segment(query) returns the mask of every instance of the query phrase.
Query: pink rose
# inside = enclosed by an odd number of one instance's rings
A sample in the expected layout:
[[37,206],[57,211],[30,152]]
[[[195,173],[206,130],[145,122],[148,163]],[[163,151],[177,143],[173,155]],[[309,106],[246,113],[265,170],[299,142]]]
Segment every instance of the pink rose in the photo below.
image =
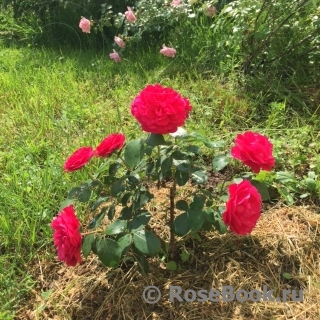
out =
[[119,37],[115,36],[114,39],[115,42],[119,47],[124,48],[125,46],[125,44],[123,40]]
[[109,55],[110,59],[114,60],[116,63],[121,62],[121,58],[115,49],[113,49],[113,53],[110,53]]
[[211,17],[215,16],[217,14],[217,10],[215,6],[208,6],[205,8],[205,12],[206,16]]
[[127,6],[128,11],[125,12],[126,19],[131,23],[134,23],[136,20],[135,14],[134,13],[129,6],[128,8]]
[[80,226],[80,223],[77,218],[74,211],[73,205],[64,208],[52,221],[51,226],[54,231],[53,237],[54,239],[54,244],[58,252],[58,257],[60,261],[64,261],[68,266],[75,266],[79,262],[81,262],[81,254],[82,238],[81,234],[79,230]]
[[238,135],[235,140],[235,146],[231,150],[231,155],[236,158],[242,161],[246,165],[252,169],[254,173],[259,173],[261,169],[267,171],[271,171],[271,168],[275,166],[275,161],[272,153],[273,145],[269,141],[267,137],[260,134],[248,131],[243,134]]
[[243,180],[240,184],[231,184],[229,187],[229,199],[226,204],[226,209],[222,216],[224,223],[228,225],[231,231],[237,234],[244,235],[251,233],[261,215],[261,197],[259,193],[256,188],[252,186],[248,180]]
[[175,6],[179,6],[181,1],[182,0],[173,0],[170,5],[170,6],[174,7]]
[[172,89],[171,88],[163,87],[159,84],[154,85],[147,85],[136,97],[131,106],[131,112],[141,125],[144,131],[155,134],[160,134],[175,133],[179,127],[183,126],[192,108],[188,100]]
[[124,144],[125,140],[125,136],[122,134],[115,133],[107,136],[99,145],[96,149],[96,155],[100,157],[106,157],[110,156],[113,152],[122,148]]
[[64,166],[64,170],[68,172],[74,171],[79,169],[86,165],[90,159],[94,156],[94,152],[92,147],[81,147],[81,148],[77,150],[65,161]]
[[82,17],[80,21],[79,26],[81,28],[84,33],[90,33],[90,26],[91,28],[90,20],[86,19],[87,18]]
[[175,57],[176,51],[174,48],[170,48],[165,46],[165,44],[163,44],[163,49],[160,50],[160,53],[167,57],[173,57],[171,58]]

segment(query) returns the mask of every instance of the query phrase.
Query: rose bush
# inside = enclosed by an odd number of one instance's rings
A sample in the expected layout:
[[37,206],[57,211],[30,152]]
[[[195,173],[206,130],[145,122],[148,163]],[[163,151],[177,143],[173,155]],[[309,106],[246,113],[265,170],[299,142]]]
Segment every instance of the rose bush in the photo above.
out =
[[146,86],[134,100],[131,106],[131,112],[141,125],[144,131],[155,134],[167,134],[176,132],[179,127],[183,126],[192,108],[188,100],[172,89],[157,84],[155,85],[150,85]]
[[80,223],[75,214],[74,209],[72,205],[64,208],[52,221],[51,226],[54,231],[53,237],[54,239],[54,244],[57,248],[59,260],[63,261],[69,266],[75,266],[79,262],[81,262],[81,254],[82,238],[81,234],[79,230],[80,226]]
[[[178,252],[175,236],[186,237],[195,235],[201,230],[207,231],[215,229],[221,233],[227,232],[227,225],[231,231],[240,235],[247,235],[253,230],[260,216],[262,198],[260,191],[266,192],[264,183],[246,174],[246,179],[237,184],[227,178],[225,182],[230,182],[228,199],[225,206],[221,206],[221,200],[226,196],[220,187],[210,192],[201,186],[208,184],[207,166],[201,156],[201,145],[213,150],[212,171],[222,171],[229,163],[229,157],[226,152],[216,153],[216,149],[225,145],[220,143],[211,141],[205,136],[196,132],[188,133],[186,129],[182,128],[192,109],[190,101],[171,88],[156,85],[148,85],[137,94],[131,105],[131,112],[148,134],[127,142],[123,133],[112,133],[102,140],[94,150],[90,147],[79,148],[66,162],[70,162],[70,169],[79,168],[87,163],[92,156],[96,158],[95,164],[100,161],[96,172],[90,174],[91,178],[69,192],[66,206],[52,222],[54,233],[54,242],[57,248],[59,259],[72,266],[81,261],[80,245],[85,258],[92,252],[97,255],[104,265],[117,268],[123,259],[136,261],[138,270],[142,273],[148,273],[147,256],[164,255],[167,260],[176,260]],[[246,132],[236,138],[236,144],[231,153],[250,164],[255,169],[273,164],[272,147],[267,138],[257,133]],[[147,204],[155,197],[148,187],[153,184],[170,189],[168,210],[169,216],[167,222],[170,232],[169,239],[160,239],[148,225],[152,215]],[[85,231],[82,236],[79,230],[80,224],[69,201],[74,202],[88,203]],[[186,199],[176,200],[177,187],[185,186],[188,182],[197,184],[199,188],[192,188]],[[268,156],[265,163],[259,151]],[[107,216],[109,223],[104,220]]]

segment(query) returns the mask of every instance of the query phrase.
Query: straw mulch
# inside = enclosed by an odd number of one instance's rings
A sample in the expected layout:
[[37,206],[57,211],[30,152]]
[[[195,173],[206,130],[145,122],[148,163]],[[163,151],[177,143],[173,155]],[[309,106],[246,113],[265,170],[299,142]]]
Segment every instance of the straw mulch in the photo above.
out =
[[[137,273],[134,265],[113,270],[105,267],[97,260],[95,256],[91,256],[80,265],[70,269],[57,261],[46,261],[45,256],[40,256],[32,267],[34,276],[38,281],[38,285],[30,296],[30,300],[21,308],[15,319],[73,319],[78,320],[159,319],[215,319],[219,320],[234,319],[282,319],[309,320],[320,319],[320,248],[319,217],[315,209],[306,207],[287,207],[283,206],[265,211],[251,235],[244,237],[237,236],[229,232],[224,235],[220,235],[214,232],[200,234],[202,240],[190,239],[181,245],[181,250],[186,250],[192,254],[188,262],[179,261],[180,270],[174,272],[166,270],[164,263],[157,258],[150,258],[150,274],[144,277]],[[170,285],[181,286],[183,290],[217,289],[221,292],[222,286],[231,285],[235,290],[242,289],[249,291],[256,289],[262,292],[263,285],[267,285],[268,290],[274,289],[275,297],[282,297],[282,290],[304,290],[303,302],[288,301],[284,302],[222,302],[187,302],[169,301],[169,289]],[[147,304],[142,297],[144,288],[151,285],[157,286],[163,295],[157,304]],[[153,223],[155,230],[164,221],[162,213],[155,217]],[[289,273],[293,278],[284,277],[282,273]]]

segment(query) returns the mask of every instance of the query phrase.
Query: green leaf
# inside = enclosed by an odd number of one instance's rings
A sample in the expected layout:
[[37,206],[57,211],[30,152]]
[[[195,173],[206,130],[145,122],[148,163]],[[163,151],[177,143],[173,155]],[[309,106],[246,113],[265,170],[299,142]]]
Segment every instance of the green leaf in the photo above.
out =
[[77,198],[80,192],[81,192],[81,188],[80,187],[76,187],[72,189],[68,194],[67,198],[70,199]]
[[316,187],[315,180],[311,178],[306,178],[305,182],[306,181],[307,188],[310,192],[314,191]]
[[96,243],[97,254],[101,262],[106,266],[116,268],[119,264],[122,254],[122,249],[119,244],[115,241],[111,239],[107,238],[103,239],[99,239]]
[[90,229],[94,229],[98,227],[105,216],[107,209],[107,207],[103,207],[99,214],[92,219],[89,223],[88,228]]
[[188,203],[184,200],[178,200],[176,203],[176,208],[179,210],[183,211],[187,211],[189,208]]
[[174,233],[180,236],[184,236],[189,232],[191,228],[189,222],[187,213],[186,212],[176,217],[174,221]]
[[194,145],[191,145],[186,147],[187,152],[198,155],[201,154],[201,151],[199,147]]
[[125,231],[127,228],[127,221],[118,219],[113,222],[106,228],[105,233],[108,235],[113,235],[118,234]]
[[219,231],[220,234],[223,234],[227,232],[227,227],[224,223],[221,218],[219,219],[217,219],[214,223],[215,228]]
[[92,193],[92,190],[88,188],[83,189],[81,192],[80,192],[78,196],[78,200],[81,202],[85,202],[89,201],[90,198]]
[[111,220],[114,218],[115,212],[115,205],[113,204],[109,207],[108,214],[108,219]]
[[203,184],[207,183],[208,179],[208,176],[206,172],[202,171],[196,171],[192,173],[192,180],[197,183],[199,184]]
[[161,145],[166,145],[166,142],[162,134],[149,134],[146,140],[145,141],[146,144],[153,147]]
[[138,263],[138,270],[142,275],[146,275],[149,271],[149,266],[146,258],[145,255],[135,248],[133,248],[133,250],[134,256]]
[[99,197],[97,201],[93,203],[90,209],[91,211],[95,211],[101,204],[106,202],[109,198],[110,197]]
[[141,230],[142,229],[147,225],[151,218],[151,215],[147,212],[143,212],[133,218],[128,224],[128,228],[130,232],[135,231]]
[[143,157],[144,153],[144,147],[143,143],[141,139],[137,139],[131,141],[126,144],[124,151],[124,158],[127,165],[132,169],[138,164],[139,164]]
[[119,163],[112,163],[109,168],[109,175],[110,177],[114,177],[118,170],[121,166],[121,164]]
[[170,261],[166,263],[166,269],[172,271],[178,270],[177,269],[177,265],[175,261]]
[[122,177],[112,184],[111,187],[110,191],[112,196],[115,197],[122,191],[124,190],[123,186],[123,182],[127,177],[125,176],[123,177]]
[[126,206],[129,201],[130,201],[131,197],[131,193],[129,192],[125,194],[124,194],[121,200],[121,202],[122,206]]
[[186,251],[183,251],[180,255],[181,260],[184,262],[188,261],[191,255],[191,254]]
[[178,185],[181,186],[185,185],[188,182],[189,178],[189,173],[187,172],[182,172],[177,170],[175,173],[175,178]]
[[281,275],[286,279],[289,280],[293,278],[293,276],[289,273],[285,272]]
[[66,207],[71,206],[69,205],[73,204],[73,200],[71,199],[67,199],[65,200],[61,203],[59,208],[59,212]]
[[278,187],[277,189],[281,196],[284,198],[288,205],[292,205],[294,203],[294,199],[292,195],[287,188],[282,187]]
[[138,175],[139,174],[133,173],[128,176],[127,177],[127,178],[129,182],[130,183],[134,185],[138,185],[140,182],[140,176]]
[[161,170],[164,176],[169,172],[170,172],[172,165],[173,159],[170,157],[166,157],[168,158],[160,159],[162,160],[161,165]]
[[264,201],[268,201],[270,200],[270,196],[267,185],[265,183],[255,180],[251,180],[251,184],[257,189],[261,196],[263,202]]
[[90,234],[86,236],[85,236],[82,243],[82,252],[85,258],[87,258],[87,257],[91,251],[92,247],[92,245],[95,240],[94,234]]
[[219,171],[226,167],[228,165],[229,161],[228,157],[224,155],[217,155],[212,161],[212,167],[214,171]]
[[295,176],[294,176],[288,172],[277,172],[276,175],[276,180],[279,182],[283,183],[292,182],[296,182],[296,180]]
[[204,211],[193,210],[189,209],[187,212],[190,229],[195,232],[201,229],[202,226],[205,220],[205,216],[203,212]]
[[125,207],[121,210],[120,218],[126,220],[127,220],[131,219],[132,215],[132,206],[128,207],[127,206]]
[[132,238],[131,234],[125,234],[124,236],[120,237],[117,241],[117,242],[119,246],[122,251],[121,257],[122,256],[125,254],[126,254],[129,249],[132,242]]
[[151,256],[156,254],[160,251],[161,247],[161,243],[159,238],[152,232],[148,230],[138,230],[140,231],[135,231],[133,234],[133,242],[135,246],[139,251],[143,253]]

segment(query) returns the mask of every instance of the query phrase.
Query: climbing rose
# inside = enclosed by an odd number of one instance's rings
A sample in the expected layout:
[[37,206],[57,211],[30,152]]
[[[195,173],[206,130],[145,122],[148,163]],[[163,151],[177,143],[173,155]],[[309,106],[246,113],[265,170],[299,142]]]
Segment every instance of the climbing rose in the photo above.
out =
[[229,187],[229,199],[226,204],[226,209],[222,216],[224,222],[229,226],[230,230],[237,234],[244,235],[251,233],[261,215],[261,197],[259,193],[256,188],[252,186],[248,180],[244,180],[238,184],[231,184]]
[[178,127],[183,126],[192,108],[188,100],[172,89],[167,87],[163,87],[159,84],[154,85],[147,85],[135,98],[131,106],[131,112],[141,125],[144,131],[155,134],[160,134],[175,133],[178,129]]
[[136,20],[135,14],[134,13],[130,7],[127,7],[128,11],[125,12],[126,19],[131,23],[134,23]]
[[115,36],[114,39],[115,42],[119,47],[124,48],[125,46],[125,44],[123,40],[119,37]]
[[68,266],[75,266],[79,262],[81,262],[81,255],[82,237],[80,231],[79,232],[80,223],[77,218],[74,211],[73,205],[64,208],[52,221],[51,226],[54,231],[53,237],[54,239],[54,244],[58,252],[58,257],[60,261],[64,261]]
[[80,21],[79,26],[85,34],[86,33],[90,33],[90,20],[86,19],[87,18],[82,17]]
[[176,51],[174,48],[166,47],[164,43],[163,45],[163,49],[160,50],[160,53],[167,57],[173,57],[171,58],[175,57]]
[[121,62],[121,58],[118,53],[115,49],[113,49],[113,53],[110,53],[109,55],[110,59],[114,60],[116,63]]
[[92,147],[82,147],[77,150],[65,161],[64,166],[64,170],[68,172],[74,171],[79,169],[86,165],[90,159],[94,156],[94,152]]
[[97,147],[95,152],[97,156],[102,157],[106,157],[110,156],[113,152],[122,148],[124,144],[125,140],[125,136],[122,134],[115,133],[107,136]]
[[261,169],[263,170],[270,171],[273,166],[274,168],[275,162],[272,152],[273,145],[269,141],[267,137],[255,132],[248,131],[243,134],[238,135],[235,140],[235,146],[231,150],[231,155],[236,158],[242,161],[246,165],[252,169],[254,173],[259,173]]

